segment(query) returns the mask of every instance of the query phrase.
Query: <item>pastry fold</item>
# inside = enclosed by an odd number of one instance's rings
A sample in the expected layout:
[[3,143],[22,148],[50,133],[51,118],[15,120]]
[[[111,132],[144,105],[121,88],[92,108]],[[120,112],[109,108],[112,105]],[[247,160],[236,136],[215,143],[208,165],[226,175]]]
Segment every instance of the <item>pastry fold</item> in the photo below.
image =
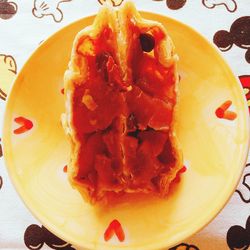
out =
[[111,195],[121,195],[125,193],[152,193],[165,197],[168,193],[170,185],[182,167],[182,156],[175,133],[175,112],[177,104],[178,83],[177,64],[178,57],[175,52],[173,43],[165,29],[160,23],[143,19],[137,11],[131,2],[125,2],[118,11],[109,6],[102,7],[91,26],[85,28],[76,35],[74,42],[70,62],[64,78],[64,87],[66,110],[63,116],[63,125],[71,145],[70,161],[68,165],[68,177],[73,187],[77,188],[87,201],[92,203],[105,200]]

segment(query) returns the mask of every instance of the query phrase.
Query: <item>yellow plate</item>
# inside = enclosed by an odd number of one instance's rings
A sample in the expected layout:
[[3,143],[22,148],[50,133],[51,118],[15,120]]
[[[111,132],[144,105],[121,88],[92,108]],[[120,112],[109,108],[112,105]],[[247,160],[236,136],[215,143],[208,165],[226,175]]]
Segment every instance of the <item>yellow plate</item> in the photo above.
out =
[[[180,57],[179,70],[182,79],[180,85],[180,102],[178,111],[177,132],[184,154],[185,164],[189,167],[176,191],[166,200],[152,199],[141,199],[131,203],[124,202],[116,206],[103,209],[93,207],[82,200],[80,194],[69,185],[66,175],[63,171],[63,167],[67,164],[69,156],[69,146],[60,123],[60,117],[64,109],[64,100],[60,91],[63,85],[63,75],[69,61],[72,43],[76,33],[86,26],[92,23],[94,17],[88,17],[78,21],[64,28],[55,34],[40,46],[27,62],[18,76],[8,99],[4,125],[4,136],[3,141],[6,164],[12,180],[18,192],[27,206],[32,212],[47,228],[60,237],[76,246],[99,250],[116,249],[143,250],[156,249],[171,246],[191,235],[208,223],[221,209],[226,203],[233,192],[241,174],[247,155],[249,134],[248,111],[242,88],[223,59],[213,47],[202,37],[192,29],[181,23],[163,16],[147,13],[142,13],[145,18],[157,20],[164,24],[172,37]],[[126,240],[120,243],[115,236],[106,243],[103,238],[104,231],[113,219],[119,219],[125,231]],[[234,104],[229,108],[238,114],[234,121],[219,119],[215,116],[215,111],[225,100],[231,100]],[[33,128],[22,134],[14,134],[13,130],[21,126],[13,120],[21,116],[33,121]]]

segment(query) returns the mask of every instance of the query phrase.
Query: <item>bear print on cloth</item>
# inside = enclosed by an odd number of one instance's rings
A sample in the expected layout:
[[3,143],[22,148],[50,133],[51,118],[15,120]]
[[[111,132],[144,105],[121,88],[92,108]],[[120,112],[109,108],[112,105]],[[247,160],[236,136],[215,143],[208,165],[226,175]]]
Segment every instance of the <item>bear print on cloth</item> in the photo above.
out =
[[99,0],[97,1],[101,4],[107,3],[105,2],[112,4],[114,6],[120,6],[124,0]]
[[231,26],[230,31],[222,30],[217,31],[214,36],[213,39],[214,42],[221,51],[227,51],[231,49],[233,45],[234,44],[239,47],[247,50],[245,54],[245,58],[248,63],[250,63],[250,16],[244,16],[235,20]]
[[[230,12],[235,12],[237,9],[237,5],[235,1],[236,0],[202,0],[202,4],[207,8],[212,9],[216,7],[217,6],[225,6],[226,9]],[[187,0],[166,0],[166,4],[168,8],[173,10],[177,10],[181,8],[186,4]],[[165,1],[163,0],[152,0],[155,1]]]
[[65,2],[69,2],[73,0],[34,0],[34,7],[32,10],[33,15],[38,18],[41,18],[45,16],[52,16],[55,22],[61,22],[63,19],[63,13],[60,8],[59,9],[61,3]]
[[[240,183],[236,191],[239,195],[243,202],[248,203],[250,203],[250,163],[248,163],[245,168],[244,171],[244,172],[240,181]],[[250,239],[250,235],[249,233],[249,237]]]
[[182,243],[178,245],[169,249],[170,250],[199,250],[199,248],[193,245],[185,244],[187,243]]
[[[173,10],[177,10],[181,8],[185,5],[187,0],[167,0],[166,1],[166,4],[168,8]],[[152,0],[155,1],[165,1],[165,0]]]
[[18,9],[18,7],[16,3],[14,2],[8,2],[8,0],[0,0],[0,18],[3,19],[9,19],[15,15]]
[[0,54],[0,95],[0,99],[4,101],[6,100],[8,92],[9,92],[10,88],[12,83],[15,78],[17,72],[17,68],[15,60],[12,56],[8,55]]
[[167,0],[166,3],[169,9],[176,10],[181,8],[186,4],[186,0]]
[[250,245],[250,216],[249,216],[246,222],[246,228],[244,228],[238,225],[235,225],[230,228],[227,233],[227,243],[230,249],[232,250],[236,250],[240,249],[243,250],[247,250]]
[[219,0],[202,0],[203,5],[208,8],[211,9],[216,8],[214,7],[222,5],[225,6],[228,11],[231,12],[235,12],[237,9],[237,5],[235,1],[233,0],[223,0],[225,1]]
[[35,224],[31,224],[33,225],[28,226],[24,234],[24,242],[28,249],[34,250],[38,250],[42,248],[45,242],[50,248],[58,250],[76,250],[70,244],[62,240],[53,234],[49,231],[43,226],[39,226]]

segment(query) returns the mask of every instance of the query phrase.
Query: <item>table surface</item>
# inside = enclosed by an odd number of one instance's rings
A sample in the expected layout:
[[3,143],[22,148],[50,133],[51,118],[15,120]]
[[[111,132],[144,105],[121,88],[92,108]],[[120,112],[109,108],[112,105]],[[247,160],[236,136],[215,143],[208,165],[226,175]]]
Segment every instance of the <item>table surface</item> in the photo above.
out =
[[[39,44],[49,36],[62,27],[80,18],[91,15],[96,13],[103,2],[110,1],[114,5],[119,5],[124,0],[5,0],[0,2],[0,120],[1,126],[7,96],[12,83],[22,66]],[[138,9],[146,11],[151,11],[172,17],[191,26],[217,46],[235,74],[240,80],[246,92],[246,97],[250,98],[247,92],[250,88],[250,0],[138,0],[134,0]],[[246,166],[239,184],[227,205],[215,219],[201,231],[186,240],[172,249],[185,250],[193,250],[248,249],[250,245],[250,162]],[[49,232],[34,218],[23,204],[13,187],[6,172],[3,159],[3,154],[0,140],[0,249],[76,249]],[[0,139],[2,131],[0,126]]]

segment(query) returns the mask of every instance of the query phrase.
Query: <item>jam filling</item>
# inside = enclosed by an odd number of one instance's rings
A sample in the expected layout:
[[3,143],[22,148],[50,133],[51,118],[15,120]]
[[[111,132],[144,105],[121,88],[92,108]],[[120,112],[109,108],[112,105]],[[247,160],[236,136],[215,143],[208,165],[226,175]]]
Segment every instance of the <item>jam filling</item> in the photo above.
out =
[[160,64],[156,57],[151,54],[155,47],[166,36],[157,27],[149,30],[141,30],[131,24],[131,29],[134,34],[127,63],[132,70],[128,80],[124,81],[115,49],[116,40],[111,28],[106,27],[98,37],[92,40],[89,36],[82,37],[77,48],[78,64],[81,70],[82,60],[87,64],[88,77],[81,84],[75,84],[75,90],[73,96],[73,124],[76,130],[77,139],[82,142],[78,157],[78,163],[79,169],[75,180],[87,186],[89,190],[96,194],[107,191],[119,192],[129,190],[138,190],[159,191],[159,176],[168,172],[174,165],[176,161],[169,136],[169,131],[172,121],[175,100],[174,83],[174,68],[167,68]]

